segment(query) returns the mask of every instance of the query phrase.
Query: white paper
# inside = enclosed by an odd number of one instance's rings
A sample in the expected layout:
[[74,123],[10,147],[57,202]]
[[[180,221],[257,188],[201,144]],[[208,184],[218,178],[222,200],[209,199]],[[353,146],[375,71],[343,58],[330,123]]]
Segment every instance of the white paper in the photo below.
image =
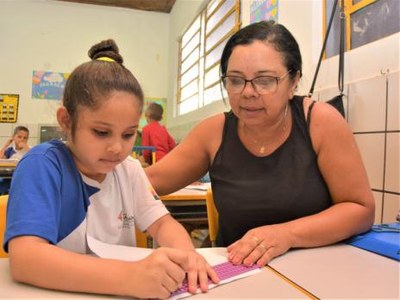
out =
[[184,189],[193,190],[207,191],[208,188],[211,187],[211,183],[201,183],[199,184],[192,184],[185,187]]
[[115,259],[129,261],[137,261],[143,259],[152,253],[154,250],[149,248],[129,247],[130,246],[114,245],[105,243],[98,240],[88,235],[87,234],[87,239],[89,248],[98,256],[102,258]]
[[[125,260],[126,261],[135,261],[143,259],[152,253],[155,249],[132,247],[117,245],[113,245],[102,242],[90,236],[87,236],[88,246],[96,255],[102,258]],[[226,248],[197,248],[196,251],[204,257],[211,266],[214,266],[228,261],[226,255]],[[220,281],[219,285],[211,284],[209,286],[209,290],[220,285],[228,283],[238,279],[250,276],[261,271],[259,268],[248,272],[231,277]],[[168,298],[174,300],[192,296],[192,294],[187,292]],[[195,293],[201,293],[200,289]]]

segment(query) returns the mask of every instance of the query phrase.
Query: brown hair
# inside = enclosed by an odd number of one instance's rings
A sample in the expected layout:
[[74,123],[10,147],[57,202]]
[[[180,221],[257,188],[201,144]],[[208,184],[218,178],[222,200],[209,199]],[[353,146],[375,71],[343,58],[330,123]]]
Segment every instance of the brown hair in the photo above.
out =
[[28,135],[29,138],[29,129],[27,127],[23,126],[20,125],[20,126],[15,127],[14,132],[13,136],[14,134],[14,136],[20,131],[25,131]]
[[75,68],[68,78],[64,91],[63,104],[69,115],[71,122],[71,133],[73,139],[75,132],[80,108],[83,107],[94,109],[98,108],[102,102],[106,100],[111,93],[117,91],[123,91],[134,95],[139,99],[141,110],[143,106],[144,97],[142,89],[139,83],[132,73],[123,65],[123,58],[119,53],[119,49],[114,40],[110,39],[99,42],[90,48],[88,55],[92,60],[82,64]]
[[161,105],[157,103],[153,102],[152,103],[151,102],[146,110],[146,113],[149,118],[156,121],[160,121],[162,119],[163,113],[163,109]]

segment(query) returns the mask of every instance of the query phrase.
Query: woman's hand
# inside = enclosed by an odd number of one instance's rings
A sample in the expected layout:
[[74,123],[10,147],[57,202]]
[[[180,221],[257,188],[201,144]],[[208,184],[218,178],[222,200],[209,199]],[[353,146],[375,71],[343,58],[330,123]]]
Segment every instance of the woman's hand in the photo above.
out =
[[271,225],[255,228],[250,230],[239,240],[227,247],[229,261],[235,264],[244,264],[250,266],[255,263],[261,267],[265,265],[274,258],[288,251],[291,247],[291,240],[289,232],[285,225]]
[[188,285],[188,289],[190,293],[195,293],[199,285],[202,292],[206,292],[208,290],[209,278],[215,284],[219,283],[219,279],[216,273],[204,258],[204,257],[199,254],[193,250],[187,251],[188,259],[188,267],[187,271]]

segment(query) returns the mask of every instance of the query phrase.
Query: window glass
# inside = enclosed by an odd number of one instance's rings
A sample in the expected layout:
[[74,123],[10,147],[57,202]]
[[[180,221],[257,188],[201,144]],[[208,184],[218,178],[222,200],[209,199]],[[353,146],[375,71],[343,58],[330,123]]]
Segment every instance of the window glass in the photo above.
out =
[[184,73],[199,60],[200,55],[199,50],[197,47],[196,50],[192,52],[182,64],[181,68],[181,72]]
[[186,73],[182,75],[181,80],[181,87],[183,87],[189,83],[191,81],[199,76],[199,68],[197,64],[191,67]]
[[206,40],[206,51],[208,51],[218,42],[234,28],[235,24],[235,15],[231,14],[229,18],[224,21],[221,25],[217,27],[215,31],[214,30]]
[[182,59],[185,60],[187,56],[191,53],[196,46],[199,46],[200,42],[200,32],[197,32],[189,42],[182,50]]
[[197,80],[195,80],[193,81],[184,87],[182,88],[181,93],[181,97],[182,99],[186,99],[193,95],[193,94],[198,93],[198,84]]
[[207,87],[219,81],[220,80],[219,71],[219,65],[217,65],[214,67],[205,74],[205,87]]
[[207,7],[197,16],[195,20],[183,34],[180,43],[179,71],[178,84],[177,114],[180,115],[200,108],[205,105],[222,99],[219,81],[219,61],[225,44],[229,36],[239,29],[239,0],[214,0],[208,2]]
[[207,21],[207,27],[206,34],[207,34],[216,26],[218,22],[223,19],[226,14],[227,16],[229,12],[235,4],[235,1],[233,0],[229,0],[231,1],[225,1],[218,9],[214,14],[210,16],[210,17]]

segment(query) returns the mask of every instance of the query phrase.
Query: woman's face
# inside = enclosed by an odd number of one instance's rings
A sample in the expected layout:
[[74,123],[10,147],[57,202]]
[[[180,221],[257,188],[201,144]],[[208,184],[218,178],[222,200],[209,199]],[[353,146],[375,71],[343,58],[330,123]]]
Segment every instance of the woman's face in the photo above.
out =
[[78,120],[74,139],[68,141],[68,145],[72,153],[78,168],[81,172],[90,178],[100,181],[104,179],[106,173],[111,171],[129,155],[131,154],[137,132],[140,115],[140,110],[139,101],[136,96],[125,92],[114,92],[110,96],[100,107],[95,110],[87,108],[80,108],[78,114]]
[[[275,122],[284,109],[289,99],[292,99],[297,83],[297,78],[294,83],[288,74],[279,81],[276,91],[266,95],[260,95],[248,81],[240,94],[233,94],[228,92],[229,100],[232,110],[239,120],[248,126],[257,125],[266,125]],[[288,72],[284,64],[282,55],[273,48],[268,42],[254,41],[253,44],[236,46],[233,50],[228,62],[226,76],[237,76],[249,80],[259,76],[268,76],[281,77]]]

